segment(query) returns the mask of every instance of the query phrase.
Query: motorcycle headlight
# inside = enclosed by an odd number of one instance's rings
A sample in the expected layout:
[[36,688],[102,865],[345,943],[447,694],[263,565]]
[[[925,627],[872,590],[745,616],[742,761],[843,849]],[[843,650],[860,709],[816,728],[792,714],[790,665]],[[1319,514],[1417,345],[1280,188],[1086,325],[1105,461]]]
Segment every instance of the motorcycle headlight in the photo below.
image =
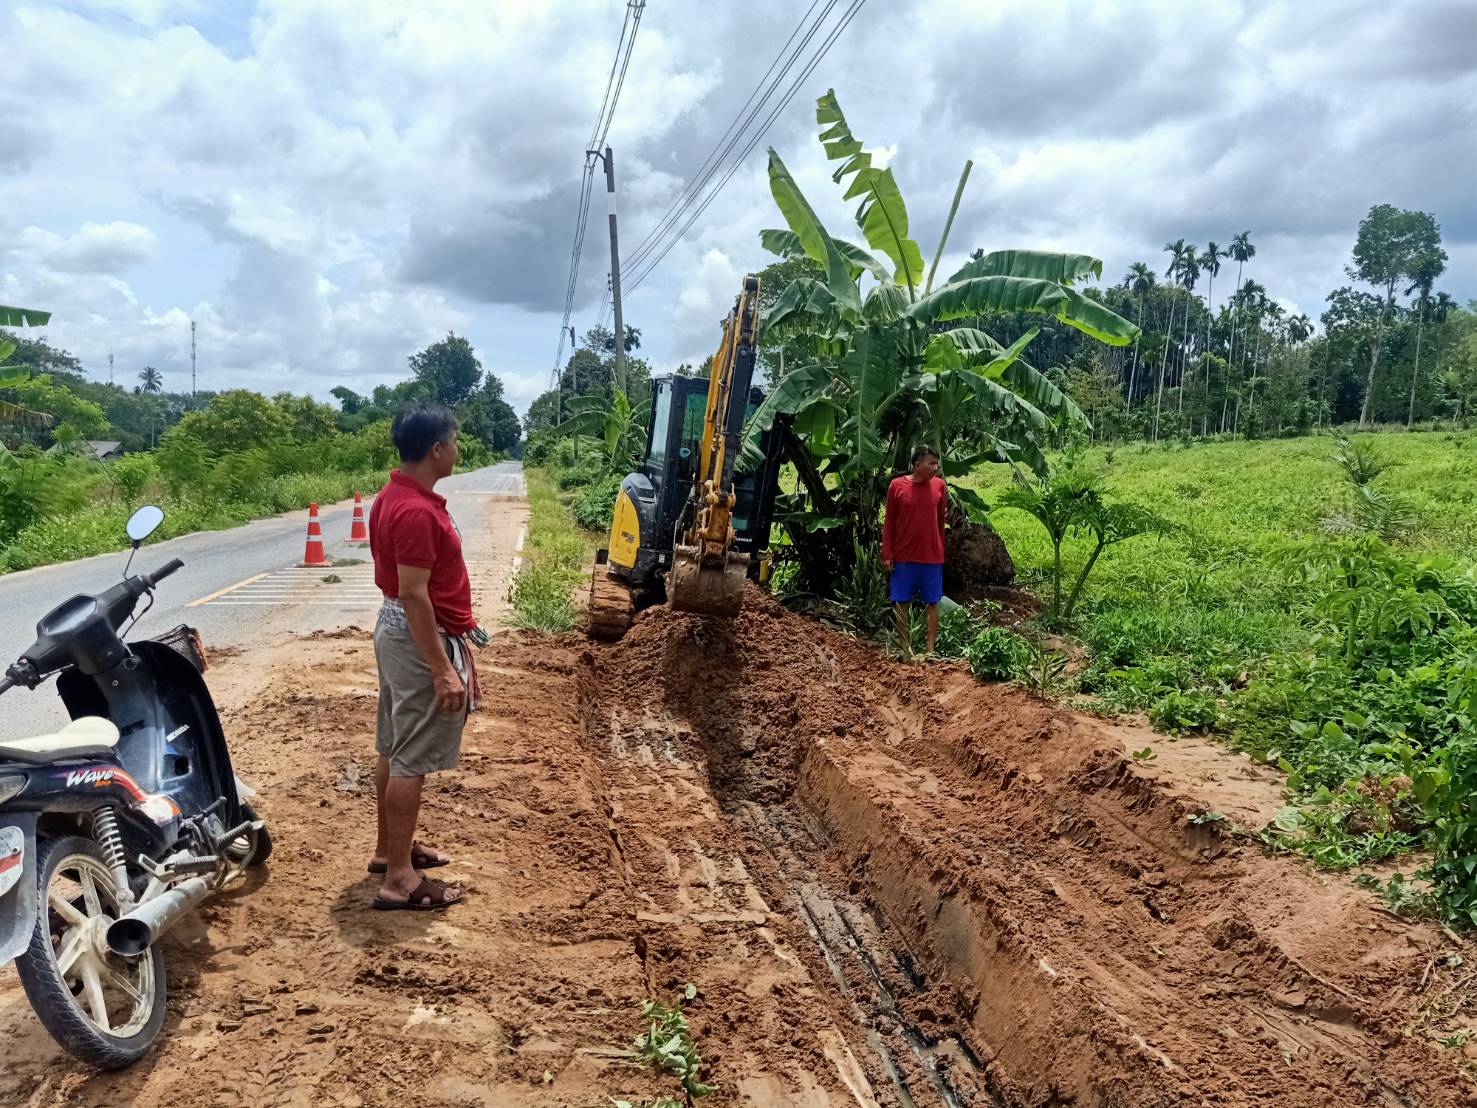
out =
[[25,775],[16,774],[12,775],[0,775],[0,804],[3,804],[21,792],[26,785],[27,779]]

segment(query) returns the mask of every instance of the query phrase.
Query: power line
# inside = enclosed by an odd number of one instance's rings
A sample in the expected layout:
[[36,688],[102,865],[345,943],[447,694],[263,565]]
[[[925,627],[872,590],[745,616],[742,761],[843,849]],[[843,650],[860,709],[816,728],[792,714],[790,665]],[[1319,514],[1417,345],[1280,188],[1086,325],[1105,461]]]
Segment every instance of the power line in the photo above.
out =
[[[820,0],[813,1],[731,122],[691,179],[646,237],[635,247],[628,261],[633,270],[639,266],[664,234],[677,222],[715,174],[743,131],[762,108],[764,103],[787,74],[795,59],[833,8],[837,0],[829,1],[777,76],[774,71],[811,18]],[[759,104],[754,104],[762,89],[763,94]]]
[[798,89],[806,80],[862,7],[867,0],[855,0],[851,5],[800,74],[795,79],[765,120],[748,141],[743,150],[732,162],[723,177],[675,234],[669,236],[667,242],[650,262],[626,284],[627,292],[634,291],[650,275],[719,194],[741,166],[748,155],[786,107]]
[[602,102],[587,144],[565,297],[565,301],[553,371],[556,379],[563,357],[564,342],[578,285],[580,265],[593,184],[595,157],[593,153],[603,147],[610,128],[623,86],[636,36],[645,6],[645,0],[629,0]]

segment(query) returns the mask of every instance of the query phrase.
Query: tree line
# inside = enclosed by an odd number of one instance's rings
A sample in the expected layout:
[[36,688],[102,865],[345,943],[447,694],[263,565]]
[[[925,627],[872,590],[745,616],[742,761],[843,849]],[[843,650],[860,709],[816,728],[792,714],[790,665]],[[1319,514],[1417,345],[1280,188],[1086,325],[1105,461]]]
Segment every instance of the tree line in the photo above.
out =
[[[15,345],[7,367],[26,371],[0,388],[0,445],[13,452],[28,446],[46,450],[86,440],[108,439],[119,442],[124,453],[155,449],[190,414],[209,410],[220,401],[226,409],[252,409],[262,416],[259,445],[266,445],[283,422],[265,415],[269,410],[286,414],[288,422],[304,411],[313,412],[312,422],[326,435],[355,433],[370,425],[387,422],[398,408],[415,401],[435,401],[455,410],[465,437],[488,454],[511,454],[518,450],[522,433],[520,421],[504,396],[504,384],[493,372],[484,370],[468,339],[451,333],[408,358],[409,377],[396,383],[379,385],[363,396],[342,385],[330,389],[338,408],[286,392],[270,397],[248,390],[181,392],[165,388],[165,376],[152,365],[138,370],[133,387],[88,379],[78,358],[41,340],[0,329],[0,342]],[[225,441],[206,444],[227,453],[238,445]],[[214,417],[200,417],[192,426],[208,425]]]
[[[1435,287],[1447,260],[1433,214],[1376,205],[1358,228],[1346,271],[1351,282],[1330,292],[1316,323],[1305,313],[1289,313],[1253,273],[1258,250],[1249,229],[1200,247],[1182,238],[1165,244],[1163,272],[1147,261],[1134,262],[1116,283],[1084,287],[1081,292],[1140,327],[1129,346],[1105,346],[1072,325],[1034,310],[980,312],[973,321],[1007,346],[1035,330],[1028,359],[1088,414],[1092,438],[1116,441],[1222,435],[1255,437],[1305,433],[1338,424],[1413,426],[1443,419],[1466,425],[1477,401],[1477,312]],[[763,360],[772,385],[816,357],[811,337],[770,331],[762,336]],[[761,270],[766,307],[773,306],[796,280],[824,278],[821,264],[799,252]],[[974,250],[971,261],[986,257],[984,249]]]

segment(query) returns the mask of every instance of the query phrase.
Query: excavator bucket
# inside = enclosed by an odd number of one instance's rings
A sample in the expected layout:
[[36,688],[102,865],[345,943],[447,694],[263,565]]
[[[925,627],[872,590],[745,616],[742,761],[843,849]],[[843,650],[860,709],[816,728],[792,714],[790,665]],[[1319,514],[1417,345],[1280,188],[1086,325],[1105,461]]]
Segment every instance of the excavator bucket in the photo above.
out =
[[670,605],[674,610],[714,616],[733,617],[740,611],[749,562],[748,555],[730,551],[724,560],[711,560],[706,563],[700,556],[699,547],[678,544],[674,546],[673,565],[667,580],[667,591]]

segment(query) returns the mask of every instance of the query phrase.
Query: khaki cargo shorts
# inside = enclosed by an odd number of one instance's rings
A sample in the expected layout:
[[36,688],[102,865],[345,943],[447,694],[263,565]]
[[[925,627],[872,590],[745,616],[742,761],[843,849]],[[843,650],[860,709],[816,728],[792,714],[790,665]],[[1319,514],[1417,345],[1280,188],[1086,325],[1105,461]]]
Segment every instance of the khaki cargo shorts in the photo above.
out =
[[[373,634],[380,686],[376,734],[376,753],[389,760],[390,776],[411,777],[451,769],[458,765],[463,731],[468,712],[445,712],[438,707],[433,674],[408,628],[398,627],[381,620]],[[458,651],[452,657],[465,683],[467,675],[462,670]]]

